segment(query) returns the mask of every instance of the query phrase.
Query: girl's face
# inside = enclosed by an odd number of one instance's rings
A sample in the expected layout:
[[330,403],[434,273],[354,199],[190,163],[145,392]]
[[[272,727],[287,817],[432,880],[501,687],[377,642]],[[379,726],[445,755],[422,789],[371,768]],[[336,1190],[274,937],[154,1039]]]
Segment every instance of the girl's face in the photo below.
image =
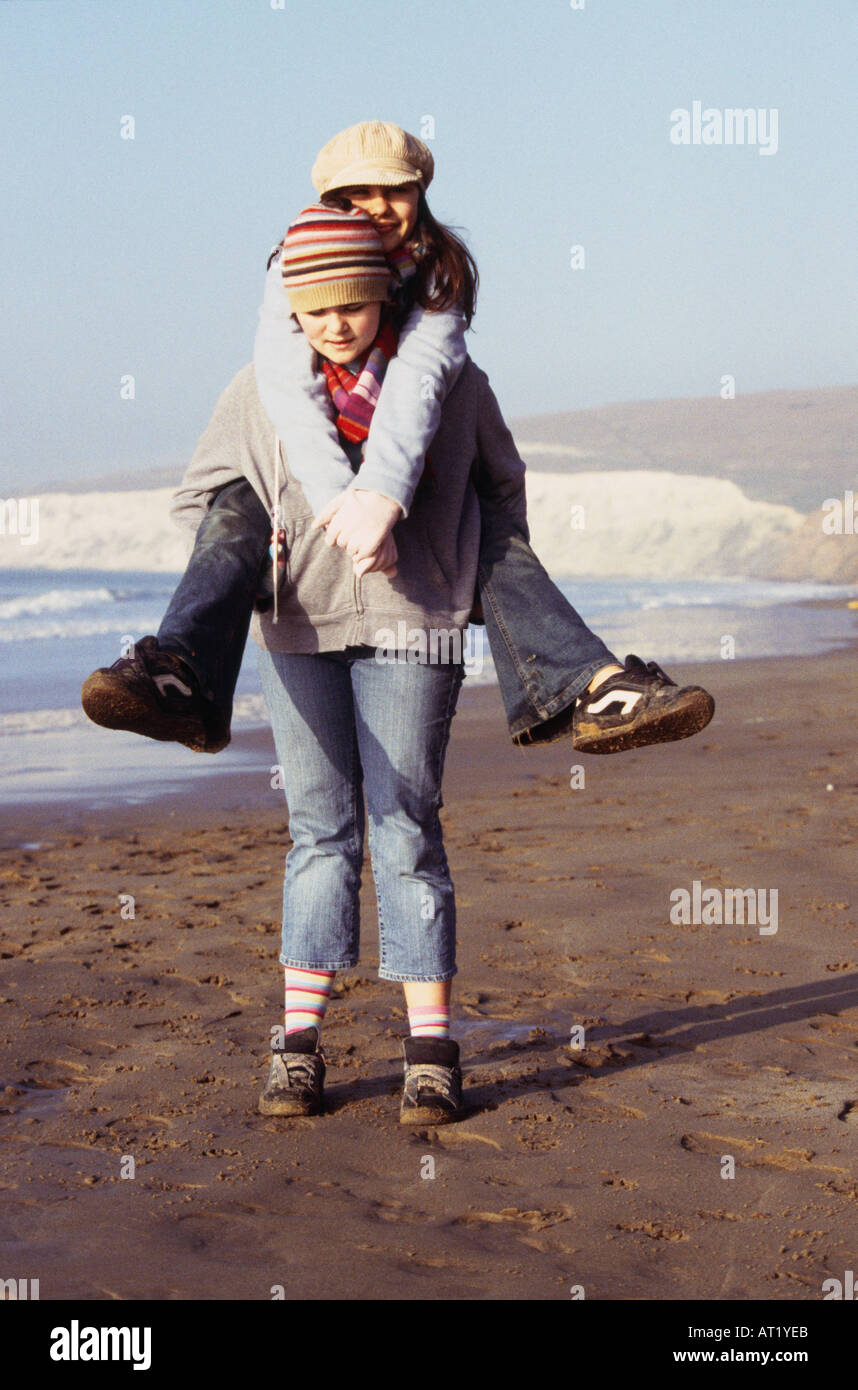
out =
[[354,186],[338,189],[338,193],[369,215],[380,235],[384,251],[389,252],[401,246],[412,233],[416,225],[419,194],[419,186],[415,181],[396,186]]
[[336,364],[345,365],[366,352],[372,344],[378,332],[382,304],[378,301],[344,305],[314,311],[300,312],[295,315],[299,324],[315,351]]

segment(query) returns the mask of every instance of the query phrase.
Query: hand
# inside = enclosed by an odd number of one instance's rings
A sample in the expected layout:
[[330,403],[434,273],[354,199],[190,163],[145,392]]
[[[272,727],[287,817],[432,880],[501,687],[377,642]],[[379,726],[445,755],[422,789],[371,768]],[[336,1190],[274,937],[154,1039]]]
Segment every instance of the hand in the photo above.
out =
[[356,560],[364,559],[374,554],[401,516],[402,510],[399,504],[379,493],[351,487],[330,502],[313,521],[313,530],[323,526],[326,530],[325,540],[328,545],[338,545],[345,550]]
[[369,556],[354,560],[354,571],[359,578],[367,573],[379,571],[389,578],[395,577],[397,573],[397,547],[392,534],[388,534],[374,553]]

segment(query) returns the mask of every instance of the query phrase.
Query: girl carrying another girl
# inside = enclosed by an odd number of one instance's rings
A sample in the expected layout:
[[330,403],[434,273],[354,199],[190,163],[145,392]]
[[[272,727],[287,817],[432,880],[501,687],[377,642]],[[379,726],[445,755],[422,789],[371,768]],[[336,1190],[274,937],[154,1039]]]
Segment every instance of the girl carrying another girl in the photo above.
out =
[[[273,1053],[259,1108],[265,1115],[312,1115],[322,1109],[325,1063],[319,1039],[334,975],[359,963],[359,893],[366,825],[378,902],[380,977],[403,984],[411,1034],[403,1042],[405,1076],[399,1117],[402,1123],[445,1123],[462,1113],[459,1046],[449,1035],[450,987],[455,972],[456,909],[439,817],[444,761],[464,665],[449,651],[442,659],[379,650],[379,631],[422,631],[428,653],[433,631],[464,633],[473,602],[479,554],[480,508],[471,474],[477,458],[482,497],[525,528],[524,469],[484,374],[467,359],[443,405],[431,448],[434,488],[417,489],[406,518],[397,525],[397,577],[372,569],[356,580],[352,557],[340,546],[329,546],[259,396],[253,367],[242,369],[221,397],[177,494],[177,511],[191,527],[206,514],[206,498],[218,487],[224,468],[241,473],[269,509],[278,503],[288,558],[277,623],[269,613],[254,615],[252,632],[260,646],[259,669],[283,776],[292,845],[285,864],[281,960],[285,973],[285,1036]],[[363,440],[350,438],[363,396],[343,389],[342,366],[359,382],[371,362],[380,380],[396,346],[397,329],[387,303],[389,274],[380,238],[370,218],[357,208],[341,211],[318,204],[303,210],[283,239],[282,271],[290,306],[321,360],[320,376],[335,403],[344,447],[357,464]]]
[[[396,523],[407,516],[417,488],[436,485],[425,464],[443,404],[467,357],[464,335],[476,305],[477,269],[462,242],[431,215],[425,196],[435,168],[429,147],[394,124],[373,121],[349,127],[324,146],[313,168],[313,181],[326,206],[363,208],[378,230],[392,279],[401,336],[382,389],[372,363],[354,389],[350,434],[372,421],[363,458],[354,468],[343,447],[326,378],[315,370],[315,349],[290,315],[278,249],[270,264],[254,352],[259,397],[282,438],[292,473],[299,480],[329,543],[345,548],[355,563],[355,580],[378,570],[394,579]],[[528,544],[528,532],[487,499],[483,502],[477,588],[512,740],[521,745],[571,736],[577,751],[605,753],[691,736],[707,725],[715,708],[710,694],[696,686],[679,689],[656,664],[630,655],[623,666],[558,591]],[[126,657],[93,673],[82,686],[82,704],[95,723],[183,743],[197,751],[217,752],[229,742],[233,696],[252,609],[270,602],[271,594],[260,594],[261,573],[271,546],[275,604],[286,560],[278,517],[265,512],[252,488],[226,463],[218,471],[189,564],[156,636],[143,637]],[[184,498],[173,512],[199,517],[193,499]]]
[[521,462],[488,383],[464,351],[464,333],[475,303],[476,269],[461,242],[431,218],[423,191],[433,175],[429,149],[400,129],[374,122],[349,129],[324,148],[313,173],[324,199],[293,223],[269,271],[253,369],[245,368],[223,394],[176,498],[173,515],[195,535],[193,556],[156,637],[84,683],[83,704],[94,721],[213,752],[228,742],[232,697],[253,607],[265,609],[259,581],[271,541],[275,613],[257,612],[253,633],[262,646],[260,671],[284,776],[292,839],[284,886],[285,1037],[259,1103],[265,1113],[308,1114],[320,1109],[325,1062],[318,1043],[334,973],[357,964],[358,892],[364,833],[362,787],[370,818],[370,846],[379,903],[380,975],[404,983],[411,1033],[406,1042],[402,1121],[437,1122],[457,1116],[461,1106],[458,1046],[449,1037],[450,980],[455,972],[455,907],[438,818],[445,750],[463,672],[461,660],[392,660],[380,633],[426,631],[464,631],[479,592],[513,742],[525,744],[570,734],[581,751],[604,752],[687,736],[708,723],[714,702],[697,686],[681,690],[657,667],[630,656],[622,667],[554,586],[528,544]]

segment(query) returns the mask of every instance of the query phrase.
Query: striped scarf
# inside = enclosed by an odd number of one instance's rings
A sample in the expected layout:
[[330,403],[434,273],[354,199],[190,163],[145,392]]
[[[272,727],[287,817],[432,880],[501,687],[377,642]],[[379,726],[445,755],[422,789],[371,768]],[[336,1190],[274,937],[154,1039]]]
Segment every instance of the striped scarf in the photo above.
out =
[[328,388],[337,410],[336,425],[349,442],[363,441],[367,438],[372,417],[377,402],[388,363],[397,350],[398,334],[390,322],[385,322],[381,326],[360,372],[356,374],[344,366],[322,359],[322,365]]
[[386,253],[386,259],[393,272],[394,278],[398,280],[400,285],[408,281],[418,270],[413,248],[406,243],[398,248]]

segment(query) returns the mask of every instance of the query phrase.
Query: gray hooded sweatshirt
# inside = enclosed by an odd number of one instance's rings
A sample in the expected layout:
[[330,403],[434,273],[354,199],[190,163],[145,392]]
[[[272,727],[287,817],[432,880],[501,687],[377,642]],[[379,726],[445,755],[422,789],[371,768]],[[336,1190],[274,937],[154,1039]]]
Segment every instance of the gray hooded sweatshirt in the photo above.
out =
[[286,574],[280,589],[278,622],[269,614],[254,614],[250,633],[263,648],[292,653],[335,651],[354,645],[416,649],[425,639],[431,651],[432,634],[466,629],[474,598],[480,537],[480,501],[509,512],[526,538],[525,468],[485,374],[468,358],[442,408],[440,424],[429,448],[428,461],[408,515],[393,528],[398,554],[396,578],[373,572],[357,579],[348,553],[325,543],[323,530],[311,530],[313,512],[299,483],[290,473],[285,453],[259,400],[253,366],[243,368],[223,392],[175,496],[171,512],[176,523],[194,534],[216,490],[244,475],[271,513],[277,469],[287,556]]

